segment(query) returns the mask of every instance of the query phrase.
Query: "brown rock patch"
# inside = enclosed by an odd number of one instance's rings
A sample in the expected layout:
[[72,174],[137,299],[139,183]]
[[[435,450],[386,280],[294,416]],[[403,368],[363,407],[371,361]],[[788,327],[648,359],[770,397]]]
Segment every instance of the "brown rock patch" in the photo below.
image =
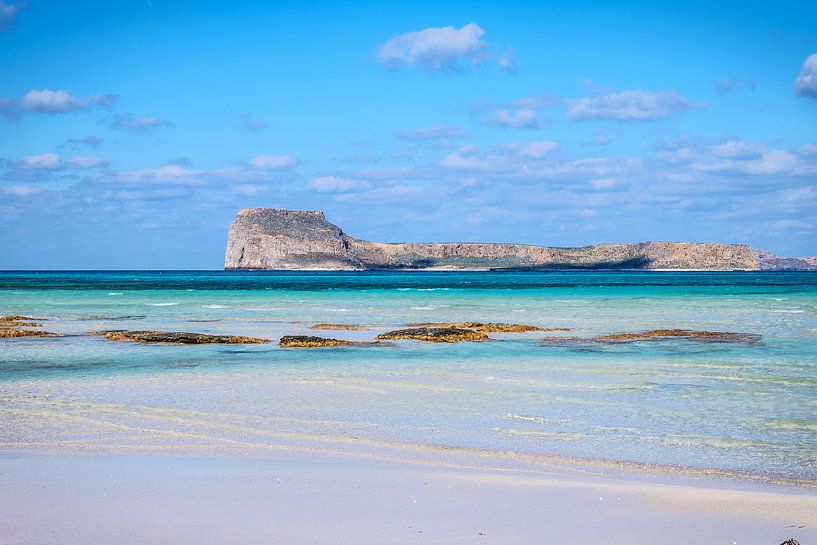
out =
[[26,330],[6,328],[2,328],[0,331],[0,339],[26,337],[47,337],[58,336],[54,333],[40,330]]
[[362,325],[352,324],[326,323],[317,323],[313,325],[312,324],[311,329],[322,330],[339,330],[360,331],[368,329],[368,327]]
[[635,333],[620,333],[595,337],[595,341],[616,343],[619,342],[631,342],[651,340],[667,340],[675,338],[684,338],[701,342],[726,343],[755,343],[761,340],[761,336],[756,334],[744,333],[709,331],[702,331],[679,329],[661,329]]
[[568,331],[568,328],[545,328],[537,326],[525,324],[503,323],[487,323],[470,321],[472,322],[446,323],[418,323],[408,324],[412,327],[435,328],[452,328],[467,329],[484,333],[520,333],[538,331]]
[[213,335],[196,333],[180,332],[140,331],[109,331],[105,332],[93,332],[89,334],[103,334],[107,340],[127,342],[152,343],[175,344],[254,344],[269,343],[269,339],[229,335]]
[[735,343],[754,344],[761,340],[761,335],[748,333],[688,330],[682,329],[660,329],[640,332],[627,332],[604,335],[593,337],[546,337],[541,340],[542,344],[550,346],[562,346],[595,343],[618,344],[645,341],[665,341],[675,339],[685,339],[699,342],[714,343]]
[[377,343],[344,340],[303,335],[290,335],[282,337],[279,341],[280,348],[311,348],[326,347],[349,346],[365,346]]
[[405,339],[418,340],[428,342],[444,342],[485,341],[489,339],[485,333],[471,329],[467,329],[455,327],[417,327],[392,331],[380,334],[376,338],[379,340],[400,340]]

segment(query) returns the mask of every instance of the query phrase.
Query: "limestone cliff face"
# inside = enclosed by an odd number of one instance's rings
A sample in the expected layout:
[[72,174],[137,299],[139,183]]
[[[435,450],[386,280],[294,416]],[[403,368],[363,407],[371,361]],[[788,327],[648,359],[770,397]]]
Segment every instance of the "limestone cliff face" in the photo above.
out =
[[[254,208],[241,210],[230,229],[225,262],[225,269],[311,270],[428,269],[517,269],[586,268],[749,270],[787,268],[786,261],[744,245],[732,244],[660,242],[605,244],[575,248],[561,248],[514,244],[464,243],[375,243],[357,239],[346,234],[338,227],[328,222],[322,212]],[[795,260],[797,268],[811,266],[803,260]]]

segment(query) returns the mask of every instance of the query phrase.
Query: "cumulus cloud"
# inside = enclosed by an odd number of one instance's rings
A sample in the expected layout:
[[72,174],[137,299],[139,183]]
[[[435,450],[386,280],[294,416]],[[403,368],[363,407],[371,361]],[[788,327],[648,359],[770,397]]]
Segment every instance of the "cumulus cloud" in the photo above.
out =
[[25,3],[10,3],[0,0],[0,31],[8,30],[12,28],[18,13],[25,5]]
[[267,170],[283,170],[291,168],[297,165],[297,159],[290,156],[279,156],[261,155],[250,160],[250,165],[256,169]]
[[567,100],[568,109],[567,114],[569,118],[576,120],[609,119],[625,121],[653,120],[667,117],[673,114],[689,110],[706,108],[706,103],[693,101],[682,96],[674,91],[652,92],[640,90],[630,90],[596,97],[586,97],[578,99]]
[[395,136],[400,139],[417,141],[443,139],[455,139],[464,138],[468,135],[462,131],[459,127],[447,125],[435,125],[411,130],[396,131]]
[[497,127],[508,128],[515,128],[536,129],[540,127],[540,123],[536,111],[531,109],[518,109],[514,111],[503,108],[495,110],[490,116],[482,120],[485,124]]
[[109,162],[97,157],[75,156],[65,160],[53,153],[44,153],[39,155],[27,156],[17,160],[8,160],[4,162],[5,171],[2,178],[8,180],[40,181],[49,179],[51,174],[58,171],[83,170],[105,167]]
[[34,89],[29,91],[19,100],[6,97],[0,99],[0,112],[10,116],[18,116],[26,112],[48,114],[57,114],[89,110],[96,107],[108,109],[118,101],[117,95],[109,94],[96,94],[84,98],[73,95],[65,90]]
[[764,144],[733,139],[717,144],[696,144],[692,143],[674,148],[660,151],[656,154],[656,158],[677,171],[688,169],[687,176],[694,176],[694,172],[730,176],[740,176],[747,180],[758,179],[765,182],[765,176],[776,176],[793,178],[803,176],[813,176],[817,174],[817,162],[803,153],[780,149],[772,149]]
[[311,180],[305,187],[316,191],[320,193],[346,193],[351,192],[362,191],[372,188],[368,182],[333,176],[325,176]]
[[377,61],[390,70],[395,70],[403,66],[417,66],[428,70],[440,72],[466,70],[477,66],[485,59],[487,46],[483,40],[484,30],[473,22],[458,28],[452,26],[440,27],[432,27],[395,36],[379,47],[377,54]]
[[559,148],[559,143],[552,141],[540,141],[538,142],[531,142],[519,147],[519,154],[526,157],[535,158],[541,158],[551,153]]
[[166,127],[172,127],[173,125],[171,121],[155,117],[146,116],[144,117],[136,117],[127,113],[113,115],[109,119],[109,128],[116,130],[130,132],[147,132],[157,128]]
[[796,92],[801,95],[812,98],[817,98],[817,52],[806,58],[803,64],[801,71],[796,80],[794,87]]
[[76,156],[66,160],[62,160],[57,154],[49,153],[25,157],[17,161],[11,161],[12,168],[31,170],[55,170],[95,168],[107,165],[106,161],[97,157],[92,157]]

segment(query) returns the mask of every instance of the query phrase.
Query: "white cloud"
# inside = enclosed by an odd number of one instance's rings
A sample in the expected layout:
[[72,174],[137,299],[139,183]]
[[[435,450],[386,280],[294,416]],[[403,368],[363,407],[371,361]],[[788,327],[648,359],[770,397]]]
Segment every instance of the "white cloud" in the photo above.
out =
[[799,153],[804,156],[813,156],[817,157],[817,144],[809,144],[803,146],[799,149]]
[[95,176],[94,181],[102,182],[124,184],[146,184],[150,185],[154,184],[163,185],[169,184],[180,185],[200,185],[206,182],[203,178],[204,171],[190,169],[179,165],[168,165],[156,168],[147,168],[120,172],[113,174],[106,174]]
[[116,130],[131,132],[146,132],[159,127],[169,127],[173,126],[172,122],[160,118],[147,116],[145,117],[135,117],[130,114],[116,114],[110,117],[110,121],[109,128]]
[[109,108],[115,104],[118,98],[115,94],[97,94],[84,98],[73,95],[65,90],[34,89],[29,91],[20,100],[6,97],[0,97],[0,113],[13,117],[19,116],[26,112],[48,114],[56,114],[87,110],[97,107],[102,108]]
[[701,109],[706,107],[706,103],[693,101],[684,97],[673,91],[651,92],[640,90],[631,90],[595,97],[586,97],[578,99],[567,100],[568,108],[567,114],[569,118],[576,120],[599,119],[611,119],[627,121],[642,120],[651,120],[664,118],[672,114],[693,109]]
[[537,114],[534,110],[528,109],[518,109],[514,112],[504,109],[497,109],[491,116],[484,120],[486,124],[499,127],[514,128],[536,129],[540,127]]
[[476,146],[463,146],[460,149],[445,156],[440,163],[441,166],[449,169],[460,170],[487,171],[501,169],[505,162],[505,156],[499,155],[481,154]]
[[331,176],[326,176],[313,179],[305,187],[321,193],[342,193],[368,190],[372,186],[367,182]]
[[250,165],[256,169],[267,170],[283,170],[291,168],[297,165],[297,159],[290,156],[279,156],[261,155],[250,160]]
[[65,164],[69,168],[84,169],[100,167],[107,165],[107,161],[97,157],[79,156],[70,158]]
[[559,148],[559,144],[552,141],[540,141],[538,142],[531,142],[519,148],[519,154],[526,157],[535,158],[541,158],[545,156]]
[[19,168],[28,169],[40,169],[47,170],[60,168],[61,161],[58,155],[50,153],[45,153],[40,155],[24,157],[17,165]]
[[468,69],[479,65],[485,56],[486,45],[482,38],[484,30],[473,22],[458,29],[452,26],[442,27],[432,27],[395,36],[379,47],[377,59],[386,69],[394,70],[404,65],[421,67],[433,71],[452,71]]
[[801,71],[796,80],[794,86],[797,93],[801,95],[813,98],[817,98],[817,52],[806,58],[803,64]]
[[17,197],[24,197],[43,192],[40,188],[37,188],[29,186],[13,186],[2,189],[3,192]]
[[763,146],[756,144],[749,143],[737,140],[732,140],[716,145],[711,148],[712,152],[718,157],[726,159],[743,160],[757,159],[761,157],[763,153]]
[[38,155],[25,157],[17,161],[11,162],[13,168],[27,170],[54,170],[77,169],[84,169],[100,167],[107,165],[107,161],[97,157],[89,157],[77,156],[63,161],[58,155],[51,153],[45,153]]
[[409,130],[398,131],[394,134],[397,138],[405,140],[416,140],[455,139],[463,138],[467,136],[459,127],[447,125],[436,125],[432,126]]
[[85,108],[85,102],[81,99],[70,94],[63,90],[51,91],[53,90],[42,89],[44,90],[30,90],[23,98],[21,104],[25,110],[43,113],[52,113],[67,112]]

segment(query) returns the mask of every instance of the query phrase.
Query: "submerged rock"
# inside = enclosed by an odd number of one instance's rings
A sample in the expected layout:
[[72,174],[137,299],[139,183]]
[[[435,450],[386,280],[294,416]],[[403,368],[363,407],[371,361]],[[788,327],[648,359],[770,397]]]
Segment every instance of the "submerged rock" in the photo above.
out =
[[107,340],[129,342],[176,344],[256,344],[269,343],[269,339],[229,335],[216,335],[182,332],[138,331],[108,331],[104,332],[91,332],[104,335]]
[[620,333],[595,337],[595,340],[602,342],[610,342],[614,343],[643,341],[648,340],[667,340],[675,338],[684,338],[703,342],[726,343],[755,343],[761,340],[761,336],[756,334],[728,332],[687,330],[683,329],[660,329],[636,333]]
[[5,328],[0,328],[0,339],[7,338],[30,337],[47,337],[58,336],[54,333],[40,330],[28,330]]
[[542,344],[550,346],[568,346],[592,343],[615,344],[645,341],[664,341],[676,339],[686,339],[700,342],[717,343],[735,343],[754,344],[761,340],[761,335],[748,333],[688,330],[682,329],[661,329],[639,332],[628,332],[611,334],[592,337],[546,337],[541,340]]
[[596,339],[585,337],[571,337],[549,336],[541,339],[540,343],[547,346],[573,346],[593,343]]
[[447,343],[469,341],[485,341],[489,339],[485,333],[471,329],[460,328],[456,327],[417,327],[392,331],[380,334],[376,338],[379,340],[400,340],[405,339],[418,340],[428,342],[445,342]]
[[520,333],[538,331],[568,331],[568,328],[545,328],[537,326],[525,324],[505,323],[487,323],[470,321],[472,322],[446,323],[420,323],[408,324],[413,327],[434,328],[451,328],[466,329],[486,333]]
[[311,329],[322,330],[341,330],[360,331],[368,329],[368,327],[362,325],[352,324],[328,323],[317,323],[310,327]]
[[303,335],[290,335],[282,337],[279,341],[280,348],[311,348],[326,347],[349,346],[365,346],[377,343],[344,340]]

